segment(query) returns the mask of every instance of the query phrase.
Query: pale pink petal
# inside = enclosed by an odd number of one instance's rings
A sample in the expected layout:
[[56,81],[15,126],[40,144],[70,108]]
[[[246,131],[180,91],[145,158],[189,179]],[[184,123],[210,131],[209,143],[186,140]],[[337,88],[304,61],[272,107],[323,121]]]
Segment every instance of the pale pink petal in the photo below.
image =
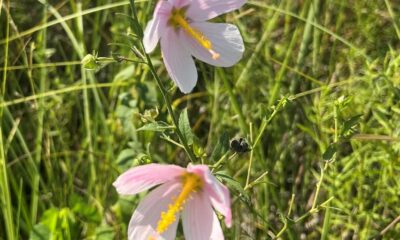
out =
[[244,45],[242,37],[237,27],[230,24],[201,22],[203,23],[191,23],[192,27],[202,33],[207,39],[211,41],[212,45],[212,50],[219,54],[219,58],[213,59],[212,55],[208,50],[203,47],[192,37],[184,32],[180,36],[182,40],[186,45],[186,48],[190,51],[193,56],[202,61],[215,66],[225,67],[229,67],[235,64],[242,58],[244,50]]
[[173,198],[178,196],[181,189],[181,183],[167,183],[160,186],[154,190],[149,193],[139,204],[134,213],[130,221],[128,229],[128,240],[148,240],[153,237],[158,240],[160,239],[171,240],[175,239],[177,226],[179,221],[179,216],[176,217],[176,221],[169,226],[169,227],[161,236],[156,233],[157,226],[159,221],[161,217],[161,213],[168,210],[168,205],[173,202]]
[[216,17],[222,14],[230,12],[240,8],[246,3],[246,0],[193,0],[190,4],[187,12],[187,16],[191,19],[195,21],[203,21],[211,19]]
[[153,19],[148,22],[148,23],[144,32],[143,42],[146,53],[150,53],[153,52],[156,47],[161,36],[163,34],[164,28],[159,25],[161,25],[160,21],[157,21]]
[[184,173],[185,169],[175,165],[149,164],[132,168],[121,175],[117,179],[113,184],[119,194],[135,194],[148,189],[152,187],[166,182],[175,180],[179,176]]
[[145,29],[144,34],[143,42],[145,49],[146,53],[149,53],[153,51],[157,45],[158,42],[167,27],[168,18],[170,13],[172,9],[172,5],[169,2],[165,1],[159,1],[155,9],[153,19],[149,21]]
[[231,204],[230,198],[230,194],[228,188],[221,184],[211,173],[207,165],[191,165],[190,163],[186,171],[194,173],[202,177],[205,183],[204,195],[207,195],[213,207],[220,213],[225,216],[225,223],[229,228],[231,225],[231,221],[232,217],[230,204]]
[[167,0],[176,8],[181,8],[186,6],[190,4],[192,0]]
[[164,35],[161,39],[161,48],[165,65],[167,70],[169,74],[172,79],[183,93],[188,93],[192,91],[197,81],[197,70],[194,61],[192,57],[188,51],[181,42],[179,38],[175,29],[169,29]]
[[182,214],[182,221],[185,238],[187,240],[223,240],[224,238],[223,234],[218,218],[213,210],[208,198],[201,193],[195,195],[188,201]]

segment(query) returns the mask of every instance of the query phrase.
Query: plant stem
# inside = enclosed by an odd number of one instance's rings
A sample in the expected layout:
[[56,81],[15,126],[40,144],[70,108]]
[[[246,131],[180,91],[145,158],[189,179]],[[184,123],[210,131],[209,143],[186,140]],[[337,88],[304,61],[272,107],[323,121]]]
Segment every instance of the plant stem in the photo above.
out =
[[[3,137],[3,114],[4,108],[0,108],[0,171],[0,190],[1,194],[0,197],[0,201],[2,205],[2,212],[5,228],[7,239],[11,240],[15,240],[14,224],[12,206],[11,195],[9,187],[7,170],[6,154],[4,150]],[[4,47],[4,69],[2,79],[0,100],[3,102],[5,97],[6,90],[6,86],[8,58],[8,44],[10,20],[9,9],[10,3],[8,0],[6,4],[7,9],[6,14],[6,43]]]
[[321,204],[311,209],[301,216],[296,219],[290,219],[289,217],[290,211],[291,211],[294,199],[294,195],[293,194],[290,203],[288,215],[287,215],[285,220],[284,221],[284,225],[281,229],[276,235],[273,239],[277,239],[284,234],[288,227],[288,222],[289,220],[292,224],[296,224],[302,221],[308,217],[314,214],[319,212],[322,208],[328,208],[328,206],[327,206],[334,198],[333,196]]
[[138,35],[140,39],[140,44],[142,49],[151,73],[155,79],[162,95],[170,116],[171,116],[173,123],[175,126],[175,131],[187,154],[191,162],[196,162],[196,158],[179,128],[179,124],[177,119],[172,108],[171,100],[169,98],[167,91],[163,85],[161,80],[158,75],[156,71],[149,55],[145,51],[143,40],[143,30],[139,24],[134,4],[135,0],[130,0],[130,6],[133,17],[134,22],[132,28],[138,31]]
[[[246,183],[244,189],[246,189],[249,185],[250,178],[252,165],[253,161],[254,152],[252,151],[251,150],[250,157],[248,167],[247,175],[246,179]],[[250,141],[253,142],[253,130],[252,123],[248,124],[250,125],[249,130],[250,128]]]
[[[326,161],[325,162],[324,166],[321,170],[321,174],[319,182],[318,182],[316,191],[315,196],[313,202],[312,208],[310,209],[314,209],[317,203],[318,197],[320,192],[320,188],[322,184],[325,174],[325,172],[328,168],[330,163],[335,161],[336,159],[336,152],[333,156],[332,160]],[[334,111],[334,142],[337,143],[339,139],[338,132],[338,107],[336,103],[335,102]]]
[[242,111],[242,109],[239,105],[238,100],[237,102],[237,97],[234,92],[233,87],[226,77],[220,69],[218,69],[216,70],[219,78],[222,79],[224,84],[228,91],[229,98],[232,105],[233,109],[238,116],[239,124],[243,134],[248,134],[248,131],[245,117]]

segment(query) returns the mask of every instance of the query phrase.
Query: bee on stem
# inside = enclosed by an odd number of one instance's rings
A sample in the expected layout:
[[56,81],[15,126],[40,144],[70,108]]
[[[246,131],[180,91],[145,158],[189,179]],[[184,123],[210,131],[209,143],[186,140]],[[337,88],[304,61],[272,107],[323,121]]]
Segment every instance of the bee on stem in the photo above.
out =
[[238,138],[240,139],[232,139],[230,143],[230,146],[231,150],[237,153],[244,153],[252,150],[251,149],[251,148],[247,141],[243,138]]

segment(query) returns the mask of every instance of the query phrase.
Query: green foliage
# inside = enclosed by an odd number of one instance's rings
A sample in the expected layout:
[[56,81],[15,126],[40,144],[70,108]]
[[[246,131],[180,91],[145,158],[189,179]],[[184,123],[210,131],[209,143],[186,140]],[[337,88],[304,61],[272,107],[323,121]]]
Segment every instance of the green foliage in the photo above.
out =
[[67,208],[61,209],[50,208],[44,212],[38,224],[33,227],[30,238],[32,240],[57,239],[55,240],[62,239],[76,239],[77,235],[79,232],[77,226],[76,220],[73,212]]
[[189,120],[188,115],[187,109],[184,109],[181,113],[179,117],[179,128],[182,133],[184,138],[190,146],[191,145],[192,145],[194,141],[194,137],[191,129]]
[[138,129],[136,130],[139,131],[147,131],[164,132],[166,130],[171,129],[175,128],[174,127],[167,124],[167,123],[161,121],[159,122],[152,122],[144,125]]
[[214,162],[218,160],[225,154],[226,154],[229,149],[229,135],[225,132],[223,132],[219,138],[217,143],[216,144],[210,157],[210,162]]
[[[135,196],[118,196],[112,184],[120,173],[134,166],[151,163],[187,165],[191,160],[180,138],[186,141],[195,158],[193,163],[209,165],[219,180],[228,186],[232,197],[233,226],[229,230],[222,224],[226,239],[267,239],[277,237],[284,239],[399,239],[400,224],[394,224],[400,213],[399,197],[400,181],[400,55],[399,27],[400,5],[394,0],[377,1],[265,0],[251,0],[239,11],[218,17],[214,22],[228,22],[238,26],[245,40],[246,50],[243,58],[235,67],[217,68],[197,61],[199,80],[193,93],[186,95],[180,93],[168,76],[159,49],[151,54],[151,60],[170,100],[178,124],[174,123],[152,73],[146,64],[139,40],[140,28],[133,19],[128,1],[62,1],[0,1],[0,122],[0,239],[126,239],[127,229],[132,213],[146,193]],[[155,1],[136,0],[137,18],[143,27],[152,17]],[[239,154],[229,150],[230,139],[248,139],[251,151]]]

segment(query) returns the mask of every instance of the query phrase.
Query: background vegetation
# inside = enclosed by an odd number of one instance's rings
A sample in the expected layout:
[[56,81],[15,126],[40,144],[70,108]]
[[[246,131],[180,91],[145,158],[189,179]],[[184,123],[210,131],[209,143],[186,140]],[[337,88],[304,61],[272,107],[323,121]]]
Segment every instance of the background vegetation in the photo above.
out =
[[[151,55],[156,69],[171,98],[176,113],[191,126],[190,145],[200,162],[211,165],[221,180],[229,186],[233,199],[233,228],[224,230],[227,239],[399,239],[400,235],[400,179],[400,104],[400,3],[395,0],[371,1],[367,0],[333,1],[309,0],[251,0],[239,11],[222,16],[214,20],[231,22],[239,26],[246,44],[245,56],[240,63],[229,69],[217,68],[198,62],[199,82],[192,94],[182,95],[168,77],[159,52]],[[146,64],[129,62],[123,59],[141,60],[132,48],[140,43],[131,27],[129,2],[106,0],[0,0],[0,69],[1,77],[0,182],[1,198],[0,239],[125,239],[130,215],[142,196],[119,197],[111,184],[120,173],[133,166],[153,162],[187,165],[190,159],[180,146],[164,101]],[[137,1],[138,16],[143,27],[151,17],[155,1]],[[244,137],[253,149],[249,152],[238,154],[229,149],[229,139]],[[95,71],[86,71],[80,63],[84,56],[95,51],[98,57]],[[187,122],[184,109],[189,113]]]

